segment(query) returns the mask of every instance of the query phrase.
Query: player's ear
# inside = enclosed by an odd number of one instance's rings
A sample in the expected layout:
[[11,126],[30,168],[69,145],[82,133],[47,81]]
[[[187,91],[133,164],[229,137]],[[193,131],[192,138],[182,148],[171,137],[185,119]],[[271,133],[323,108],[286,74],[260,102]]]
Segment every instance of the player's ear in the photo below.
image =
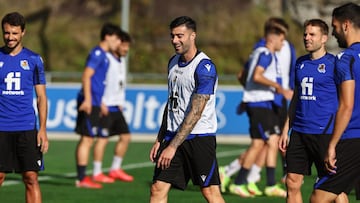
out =
[[328,35],[322,35],[321,41],[323,42],[321,43],[326,43],[328,39]]
[[195,40],[196,38],[196,32],[192,32],[190,36],[191,40]]

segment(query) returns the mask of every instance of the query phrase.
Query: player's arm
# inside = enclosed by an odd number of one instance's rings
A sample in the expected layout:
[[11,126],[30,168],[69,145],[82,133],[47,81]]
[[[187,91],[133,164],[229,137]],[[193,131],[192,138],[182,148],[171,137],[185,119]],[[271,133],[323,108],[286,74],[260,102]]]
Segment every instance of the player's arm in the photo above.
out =
[[276,92],[280,93],[282,88],[281,85],[276,82],[272,81],[268,79],[264,76],[265,68],[263,66],[259,65],[258,64],[255,68],[253,76],[253,81],[256,83],[266,86],[275,88]]
[[339,105],[335,121],[334,130],[332,134],[332,137],[329,143],[328,152],[327,156],[325,160],[327,170],[332,173],[336,173],[336,157],[335,150],[336,146],[339,141],[351,118],[354,102],[355,84],[355,80],[348,80],[341,83],[340,87],[339,96]]
[[83,73],[82,78],[82,85],[84,96],[84,100],[82,104],[80,105],[79,109],[80,111],[84,111],[89,114],[91,113],[91,108],[92,104],[91,97],[91,78],[95,72],[95,70],[94,69],[90,67],[86,67]]
[[149,157],[152,162],[155,162],[158,155],[159,147],[160,149],[160,144],[163,140],[165,138],[167,127],[167,117],[168,107],[167,109],[168,104],[166,104],[163,114],[162,121],[160,128],[158,132],[158,134],[154,144],[153,145],[150,151],[150,153]]
[[157,137],[157,141],[160,142],[164,139],[167,128],[167,119],[168,109],[168,105],[167,103],[164,109],[162,120],[162,121]]
[[294,93],[290,103],[289,108],[287,115],[287,116],[280,139],[279,140],[279,149],[283,152],[285,152],[287,150],[288,140],[288,134],[295,116],[295,107],[296,105],[298,92],[296,88],[294,89]]
[[192,98],[191,99],[191,108],[189,112],[185,118],[178,132],[171,142],[170,145],[171,146],[175,148],[176,148],[182,144],[183,142],[191,132],[194,127],[198,121],[201,117],[203,111],[206,105],[208,100],[210,99],[210,95],[200,94],[193,94]]
[[35,85],[35,91],[37,99],[37,105],[39,120],[39,127],[37,140],[38,146],[41,146],[41,151],[45,153],[48,151],[48,140],[46,130],[46,124],[48,111],[47,98],[46,93],[46,89],[44,84],[38,84],[40,85]]

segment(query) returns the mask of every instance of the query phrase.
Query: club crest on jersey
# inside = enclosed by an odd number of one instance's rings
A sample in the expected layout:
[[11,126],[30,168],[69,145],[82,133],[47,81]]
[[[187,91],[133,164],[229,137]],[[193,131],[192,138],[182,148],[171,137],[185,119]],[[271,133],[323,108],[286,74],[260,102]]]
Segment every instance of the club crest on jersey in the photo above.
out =
[[30,70],[30,68],[27,60],[21,60],[20,62],[20,66],[25,70]]
[[317,69],[319,73],[325,73],[326,72],[325,65],[326,64],[319,64],[318,69]]

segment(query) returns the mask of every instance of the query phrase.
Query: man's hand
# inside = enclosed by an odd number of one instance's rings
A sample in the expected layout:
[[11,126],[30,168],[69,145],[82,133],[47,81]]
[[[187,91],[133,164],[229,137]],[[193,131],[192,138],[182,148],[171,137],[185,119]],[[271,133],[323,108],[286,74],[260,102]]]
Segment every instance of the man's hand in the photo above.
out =
[[169,167],[171,162],[176,152],[177,148],[174,148],[174,147],[170,145],[164,149],[161,153],[157,161],[157,167],[160,168],[160,166],[163,170]]
[[279,140],[278,145],[279,148],[281,152],[284,152],[282,153],[286,152],[288,143],[288,136],[287,132],[283,132]]
[[46,153],[47,153],[49,146],[49,144],[47,136],[46,131],[44,131],[40,130],[37,135],[37,144],[39,148],[41,145],[41,152]]
[[332,174],[335,174],[336,172],[337,167],[336,166],[336,155],[335,148],[331,147],[329,147],[327,156],[326,156],[324,161],[325,167],[328,172]]
[[157,140],[156,140],[150,151],[150,155],[149,156],[150,160],[154,163],[156,161],[156,157],[160,146],[160,142]]

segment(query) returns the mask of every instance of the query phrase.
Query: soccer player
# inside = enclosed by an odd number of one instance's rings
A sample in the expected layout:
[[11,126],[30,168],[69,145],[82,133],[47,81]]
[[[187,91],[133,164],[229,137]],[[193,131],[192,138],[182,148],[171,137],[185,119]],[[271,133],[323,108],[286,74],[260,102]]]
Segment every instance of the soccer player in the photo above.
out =
[[277,145],[280,133],[279,120],[279,116],[276,110],[283,105],[283,95],[286,98],[291,98],[292,92],[284,89],[281,85],[281,76],[275,53],[282,48],[285,37],[286,31],[283,27],[276,24],[272,24],[269,26],[265,26],[265,37],[266,43],[265,47],[259,47],[253,51],[249,64],[248,74],[244,91],[243,102],[246,103],[246,111],[249,117],[250,125],[250,129],[251,143],[244,156],[242,166],[233,184],[229,185],[229,192],[244,197],[250,197],[254,196],[253,192],[249,189],[247,179],[250,169],[259,155],[264,146],[267,145],[266,159],[267,185],[264,192],[269,196],[277,196],[286,197],[286,192],[275,182],[275,170],[276,166],[278,149]]
[[[0,186],[4,182],[6,173],[16,172],[21,173],[25,188],[26,203],[38,203],[42,202],[41,192],[38,180],[38,172],[44,169],[43,156],[48,150],[48,141],[46,129],[47,113],[47,99],[45,86],[46,82],[43,62],[40,56],[27,48],[23,47],[22,40],[25,34],[25,19],[19,12],[13,12],[5,15],[2,20],[2,26],[4,46],[0,48],[0,134]],[[33,93],[34,89],[37,97],[37,107],[39,122],[37,120],[33,106]]]
[[168,101],[164,113],[162,124],[155,142],[150,152],[150,160],[156,163],[151,189],[150,202],[156,203],[161,202],[167,202],[169,189],[172,187],[184,190],[190,178],[195,185],[199,185],[203,196],[207,202],[218,203],[224,202],[219,186],[220,184],[216,154],[216,137],[217,123],[215,105],[215,97],[218,80],[216,68],[210,58],[203,52],[197,49],[195,42],[196,38],[196,24],[194,20],[186,16],[182,16],[175,19],[170,23],[171,41],[176,53],[170,60],[168,66]]
[[[278,51],[275,52],[277,59],[281,72],[281,84],[283,88],[289,90],[293,90],[293,80],[296,57],[295,49],[293,45],[285,39],[282,48]],[[266,150],[266,144],[257,158],[254,164],[252,165],[247,178],[249,190],[256,195],[263,195],[262,191],[257,187],[256,182],[260,180],[261,176],[260,175],[261,169],[265,164]],[[239,171],[241,167],[243,158],[246,152],[241,154],[234,160],[227,165],[219,167],[220,172],[221,184],[221,191],[225,192],[231,180],[231,177]],[[281,18],[275,17],[271,17],[265,22],[264,29],[269,26],[275,24],[281,27],[288,32],[289,27],[287,23]],[[280,117],[279,124],[282,127],[285,122],[287,113],[287,107],[288,105],[286,100],[284,97],[282,106],[278,108],[278,113]],[[249,60],[243,69],[239,72],[238,77],[240,83],[244,86],[246,82],[246,74],[243,74],[248,70]],[[255,44],[254,49],[261,47],[265,47],[266,41],[263,37]],[[246,103],[241,103],[239,111],[244,112]],[[283,171],[285,176],[286,171],[285,167],[283,167]],[[287,165],[283,163],[283,166]]]
[[[131,139],[131,135],[127,124],[122,112],[125,102],[126,74],[126,69],[125,58],[130,48],[131,38],[127,32],[123,31],[121,33],[121,43],[116,51],[106,53],[110,63],[106,76],[106,84],[102,102],[107,106],[107,116],[102,117],[101,128],[102,126],[101,135],[94,146],[93,179],[98,182],[111,183],[116,179],[127,182],[131,182],[134,178],[121,169],[122,162],[128,148]],[[102,162],[105,148],[108,142],[109,136],[114,136],[119,134],[119,138],[114,149],[114,155],[110,171],[109,172],[109,176],[104,175],[102,171]]]
[[[316,166],[318,177],[323,177],[327,175],[323,161],[329,142],[332,131],[338,104],[337,93],[337,88],[334,77],[335,67],[335,56],[326,52],[326,45],[329,30],[328,26],[323,20],[317,19],[311,19],[304,22],[304,34],[303,38],[305,49],[310,53],[298,58],[296,63],[295,76],[295,92],[291,101],[290,112],[286,122],[284,126],[284,130],[279,142],[279,149],[286,154],[287,172],[286,179],[287,193],[287,202],[290,203],[302,202],[301,186],[305,175],[310,175],[312,163]],[[289,124],[291,127],[291,139],[288,139]]]
[[92,181],[92,179],[86,176],[86,168],[91,147],[94,141],[94,138],[100,135],[99,126],[100,116],[105,115],[107,108],[102,102],[102,98],[105,86],[104,81],[109,64],[109,60],[106,55],[106,52],[111,51],[115,51],[118,47],[120,43],[120,36],[121,28],[112,24],[107,23],[102,26],[100,37],[100,44],[92,49],[87,59],[85,69],[82,76],[82,87],[79,92],[77,100],[78,104],[78,113],[75,131],[77,133],[81,136],[76,149],[76,158],[77,174],[76,187],[91,188],[95,188],[97,189],[102,187],[102,185]]
[[327,151],[324,161],[329,174],[323,177],[316,182],[311,198],[311,202],[322,203],[333,202],[341,192],[348,194],[355,185],[356,182],[360,180],[358,178],[360,171],[360,158],[359,154],[360,142],[360,107],[358,103],[360,99],[360,90],[358,89],[360,85],[360,27],[360,6],[354,3],[347,3],[334,9],[332,15],[332,20],[333,34],[337,40],[339,47],[345,49],[338,54],[336,60],[336,70],[335,75],[336,81],[339,86],[339,104],[335,118],[335,124],[334,128]]

